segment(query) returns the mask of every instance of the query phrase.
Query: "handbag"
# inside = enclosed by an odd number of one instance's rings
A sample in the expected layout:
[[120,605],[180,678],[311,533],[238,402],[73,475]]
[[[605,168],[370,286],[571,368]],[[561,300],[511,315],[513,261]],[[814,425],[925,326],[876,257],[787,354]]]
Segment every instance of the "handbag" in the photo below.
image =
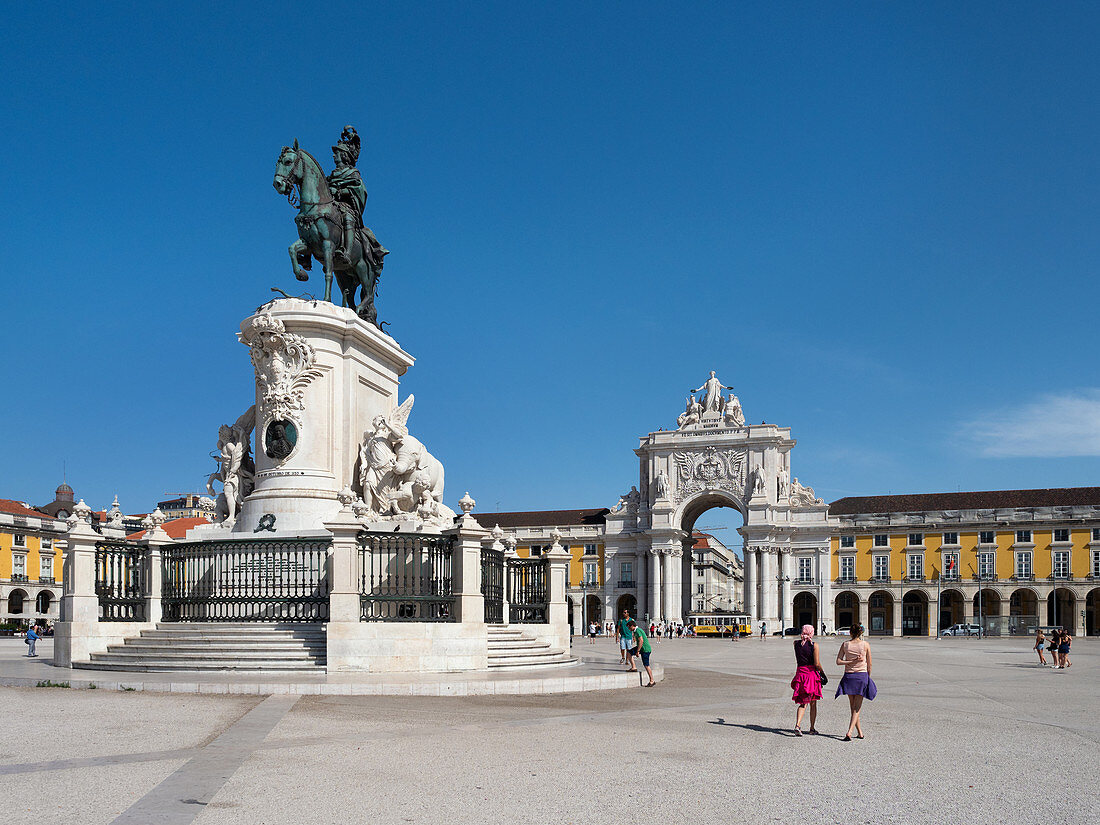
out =
[[824,670],[819,670],[820,682],[822,686],[826,686],[828,683],[828,678]]

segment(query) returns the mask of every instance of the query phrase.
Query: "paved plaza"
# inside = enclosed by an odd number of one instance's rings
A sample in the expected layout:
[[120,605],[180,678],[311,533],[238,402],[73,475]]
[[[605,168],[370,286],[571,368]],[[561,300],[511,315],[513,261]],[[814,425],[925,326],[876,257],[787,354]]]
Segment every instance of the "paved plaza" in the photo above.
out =
[[[655,688],[524,696],[233,696],[52,688],[0,687],[7,729],[0,751],[0,785],[10,822],[83,823],[486,822],[874,822],[1087,822],[1100,815],[1095,767],[1100,759],[1100,722],[1095,713],[1100,644],[1078,639],[1070,671],[1038,668],[1026,640],[871,639],[879,698],[864,708],[864,741],[843,742],[848,703],[825,699],[819,721],[822,737],[794,738],[789,682],[794,670],[790,641],[770,640],[673,640],[655,646],[654,661],[665,663],[665,680]],[[615,665],[613,642],[574,640],[574,654]],[[840,669],[831,665],[839,639],[828,638],[822,655],[834,687]],[[10,664],[18,640],[2,640],[1,657]]]

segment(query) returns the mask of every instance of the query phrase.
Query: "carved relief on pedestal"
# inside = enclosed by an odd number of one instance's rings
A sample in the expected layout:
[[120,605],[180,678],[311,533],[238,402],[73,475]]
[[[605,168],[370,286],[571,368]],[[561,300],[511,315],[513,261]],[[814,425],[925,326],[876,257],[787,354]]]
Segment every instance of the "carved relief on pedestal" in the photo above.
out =
[[250,354],[260,392],[258,417],[263,426],[257,429],[261,442],[257,446],[257,453],[261,449],[276,463],[281,463],[289,457],[297,444],[304,411],[304,389],[313,379],[322,375],[322,371],[315,367],[316,354],[312,346],[302,336],[287,332],[282,321],[268,313],[253,317],[241,334],[241,340],[250,347]]
[[706,490],[721,490],[731,493],[740,498],[744,497],[745,479],[745,450],[720,450],[711,445],[699,452],[690,452],[684,451],[673,453],[673,459],[677,469],[673,501],[680,502],[694,494]]

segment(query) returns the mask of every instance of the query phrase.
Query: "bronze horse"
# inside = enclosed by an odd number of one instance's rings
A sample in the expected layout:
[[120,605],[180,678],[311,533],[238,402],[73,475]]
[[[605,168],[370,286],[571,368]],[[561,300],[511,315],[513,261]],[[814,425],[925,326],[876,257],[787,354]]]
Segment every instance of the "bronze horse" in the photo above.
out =
[[[311,257],[322,263],[325,280],[324,300],[330,302],[333,273],[343,297],[343,307],[354,306],[358,316],[377,326],[377,314],[374,304],[375,293],[382,266],[380,260],[376,265],[364,248],[364,231],[354,232],[351,248],[342,255],[336,254],[343,236],[343,214],[340,206],[333,198],[324,173],[316,159],[300,147],[296,139],[292,147],[283,147],[277,163],[273,187],[292,201],[294,186],[298,187],[298,214],[294,217],[300,239],[288,247],[294,273],[299,281],[308,281],[307,270],[311,270]],[[357,305],[355,299],[357,286],[362,288],[362,296]]]

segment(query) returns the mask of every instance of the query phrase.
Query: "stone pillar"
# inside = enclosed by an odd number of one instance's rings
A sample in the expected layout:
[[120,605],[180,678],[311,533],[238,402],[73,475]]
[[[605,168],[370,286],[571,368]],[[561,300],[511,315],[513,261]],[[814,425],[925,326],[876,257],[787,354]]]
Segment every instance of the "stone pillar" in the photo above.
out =
[[777,622],[776,610],[777,594],[776,567],[776,556],[774,548],[762,547],[760,551],[761,566],[760,573],[760,620],[769,622],[773,627]]
[[665,547],[661,549],[662,577],[662,614],[666,621],[674,621],[674,612],[673,605],[675,597],[675,582],[673,571],[672,553],[671,548]]
[[[892,599],[892,636],[902,636],[903,610],[903,603],[901,599],[896,597]],[[869,615],[865,620],[861,615],[861,622],[865,622],[865,626],[869,627]],[[870,607],[868,602],[867,610],[869,611]]]
[[[481,592],[481,550],[482,542],[490,533],[481,527],[473,516],[467,513],[456,519],[456,527],[444,532],[445,535],[454,535],[456,539],[452,565],[452,578],[456,600],[457,620],[463,624],[484,624],[484,598]],[[565,610],[563,589],[561,595],[562,601],[561,610]],[[568,627],[567,616],[563,612],[563,620]]]
[[659,548],[653,547],[649,549],[650,557],[650,572],[649,576],[650,594],[649,604],[650,620],[654,622],[660,621],[662,617],[661,588],[661,553]]
[[672,586],[668,588],[671,601],[671,621],[683,623],[684,588],[683,581],[683,547],[675,547],[670,549],[669,556],[670,560],[669,564],[672,575]]
[[329,623],[353,623],[357,626],[360,621],[361,612],[359,586],[359,556],[357,535],[364,528],[348,504],[323,526],[332,534],[332,543],[326,560],[326,575],[330,584],[329,607]]
[[508,579],[508,572],[512,560],[519,558],[516,548],[516,541],[514,537],[510,536],[507,536],[503,539],[505,547],[504,556],[503,579],[502,585],[503,587],[502,624],[507,625],[510,619],[510,609]]
[[88,638],[98,636],[99,604],[95,589],[95,546],[100,537],[91,527],[89,521],[91,511],[82,500],[74,509],[73,520],[66,539],[57,541],[63,545],[63,592],[61,613],[66,619],[55,626],[54,660],[58,666],[67,667],[74,661],[88,660],[90,653]]
[[793,622],[793,607],[791,603],[790,591],[791,557],[789,548],[778,548],[778,558],[781,577],[779,591],[779,615],[781,628],[788,626]]
[[[1082,598],[1076,598],[1074,603],[1075,607],[1074,621],[1075,627],[1075,631],[1074,635],[1077,637],[1086,637],[1085,619],[1086,611],[1086,599]],[[1008,600],[1003,598],[1002,604],[1008,605]]]
[[[566,592],[568,585],[569,568],[572,556],[560,543],[560,532],[555,528],[551,533],[553,543],[543,557],[547,566],[547,632],[538,634],[538,639],[550,642],[551,646],[566,651],[570,649],[571,642],[568,621],[568,609]],[[587,609],[587,593],[581,595],[584,602],[584,613]]]
[[928,598],[927,615],[927,631],[926,635],[931,636],[935,636],[936,632],[935,618],[939,608],[938,604],[934,598]]
[[753,620],[758,619],[757,584],[757,554],[754,548],[745,545],[743,552],[744,556],[744,612]]
[[157,523],[152,530],[147,532],[145,536],[148,546],[148,550],[146,558],[147,564],[145,580],[146,586],[146,612],[145,617],[148,622],[155,624],[162,620],[163,560],[162,548],[173,540],[163,529],[161,523]]
[[820,626],[823,621],[828,629],[834,629],[835,615],[833,603],[831,567],[831,552],[828,546],[819,550],[817,567],[820,584],[820,598],[818,608],[818,621],[819,627],[814,629],[820,631]]

